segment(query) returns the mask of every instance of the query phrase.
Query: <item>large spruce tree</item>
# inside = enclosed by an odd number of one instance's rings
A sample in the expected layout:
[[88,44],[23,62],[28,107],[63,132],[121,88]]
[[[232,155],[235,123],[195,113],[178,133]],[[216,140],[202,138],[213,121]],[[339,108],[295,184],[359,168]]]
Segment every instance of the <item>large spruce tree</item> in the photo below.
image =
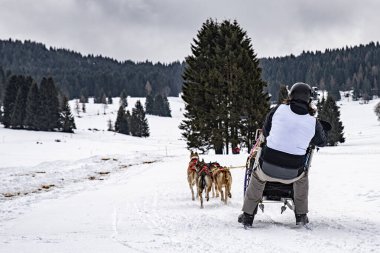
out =
[[269,97],[265,90],[266,84],[261,78],[261,71],[257,57],[251,45],[251,40],[238,24],[237,22],[224,21],[220,23],[209,18],[201,27],[192,46],[192,54],[185,59],[187,64],[183,76],[184,82],[182,98],[185,102],[185,119],[180,126],[187,141],[188,148],[197,148],[204,151],[213,148],[217,154],[221,154],[225,147],[227,152],[231,144],[235,146],[241,142],[250,149],[254,141],[254,134],[256,129],[261,127],[266,114],[269,109]]
[[318,119],[326,121],[330,123],[332,127],[331,131],[328,132],[328,139],[327,144],[331,146],[335,146],[339,143],[341,143],[345,142],[345,137],[344,139],[343,132],[344,128],[342,123],[340,120],[340,113],[339,108],[336,104],[336,102],[332,96],[328,95],[326,100],[323,98],[318,107]]

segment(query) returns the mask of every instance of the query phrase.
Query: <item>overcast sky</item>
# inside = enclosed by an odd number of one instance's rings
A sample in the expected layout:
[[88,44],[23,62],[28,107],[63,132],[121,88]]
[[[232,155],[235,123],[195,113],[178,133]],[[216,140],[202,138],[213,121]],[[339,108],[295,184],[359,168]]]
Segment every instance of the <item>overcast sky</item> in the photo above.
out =
[[356,45],[380,40],[380,0],[374,0],[181,0],[0,0],[0,39],[14,39],[38,41],[50,46],[70,49],[86,54],[102,54],[122,61],[129,59],[135,61],[171,62],[177,60],[182,61],[190,53],[190,45],[204,21],[209,18],[237,20],[252,40],[255,51],[259,57],[278,56],[293,54],[298,55],[304,50],[323,50],[327,48],[338,48],[348,45]]

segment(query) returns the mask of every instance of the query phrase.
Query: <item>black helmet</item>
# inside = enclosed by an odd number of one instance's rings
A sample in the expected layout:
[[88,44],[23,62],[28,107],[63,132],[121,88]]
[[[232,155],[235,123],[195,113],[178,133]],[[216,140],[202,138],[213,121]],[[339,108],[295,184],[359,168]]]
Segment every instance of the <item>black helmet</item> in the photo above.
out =
[[300,82],[296,83],[291,87],[289,94],[289,98],[292,100],[297,100],[309,103],[312,95],[312,91],[310,86],[308,84]]

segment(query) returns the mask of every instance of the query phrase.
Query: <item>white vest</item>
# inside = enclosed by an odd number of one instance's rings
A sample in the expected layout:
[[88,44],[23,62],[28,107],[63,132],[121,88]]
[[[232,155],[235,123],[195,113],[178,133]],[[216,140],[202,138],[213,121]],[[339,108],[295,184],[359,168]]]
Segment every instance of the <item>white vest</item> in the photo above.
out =
[[308,114],[304,115],[299,115],[291,111],[290,105],[281,104],[277,109],[273,115],[272,120],[272,124],[270,132],[267,138],[267,146],[272,149],[295,155],[306,155],[306,150],[311,140],[315,136],[316,119],[312,116]]

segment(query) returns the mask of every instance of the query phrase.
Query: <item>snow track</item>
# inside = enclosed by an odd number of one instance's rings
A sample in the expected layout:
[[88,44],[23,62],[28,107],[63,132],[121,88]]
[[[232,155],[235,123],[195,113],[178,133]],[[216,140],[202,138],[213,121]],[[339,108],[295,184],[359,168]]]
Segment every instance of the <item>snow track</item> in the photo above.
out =
[[[228,252],[380,252],[380,172],[378,165],[380,154],[380,128],[372,111],[372,105],[342,104],[342,119],[346,129],[347,143],[336,147],[323,148],[315,154],[310,174],[309,216],[312,230],[296,227],[294,215],[289,209],[280,215],[281,204],[265,204],[265,213],[258,212],[251,229],[246,230],[237,221],[243,201],[244,169],[233,169],[232,197],[226,206],[218,197],[204,202],[204,209],[200,209],[199,200],[192,201],[186,177],[186,169],[189,161],[188,152],[178,144],[178,133],[169,138],[169,132],[164,131],[168,140],[153,139],[152,144],[167,143],[171,157],[162,152],[151,152],[148,139],[142,140],[143,146],[128,147],[128,152],[104,156],[99,155],[69,161],[53,160],[35,165],[21,167],[9,166],[0,169],[0,177],[4,183],[0,186],[1,192],[32,192],[26,195],[0,198],[0,253],[38,252]],[[227,166],[242,166],[245,162],[247,154],[218,156],[209,154],[201,156],[206,162],[215,161]],[[34,189],[39,188],[43,184],[55,184],[52,188],[33,193]],[[105,180],[88,180],[91,175]],[[361,116],[365,117],[362,121],[354,120]],[[111,172],[104,175],[97,174],[105,171]],[[141,148],[137,153],[132,150]]]
[[[324,203],[318,203],[318,198],[311,197],[311,204],[322,208],[313,207],[309,215],[313,226],[313,231],[295,227],[293,214],[289,210],[280,215],[280,204],[267,204],[264,212],[257,215],[252,229],[245,230],[236,222],[242,203],[242,188],[243,170],[233,170],[233,197],[226,206],[219,199],[213,198],[205,202],[205,209],[200,209],[199,201],[192,201],[186,180],[186,169],[187,161],[182,157],[165,159],[161,162],[139,165],[129,168],[130,174],[121,172],[111,175],[106,182],[99,182],[96,188],[69,194],[65,198],[40,200],[29,212],[21,215],[17,219],[2,223],[0,246],[6,252],[22,252],[27,247],[29,252],[102,252],[106,249],[116,252],[240,252],[253,250],[257,252],[277,252],[283,250],[290,252],[306,251],[311,252],[376,252],[379,247],[379,217],[367,217],[354,210],[342,214],[339,207],[334,207],[333,199],[326,199]],[[238,161],[238,155],[230,158]],[[323,205],[330,206],[326,210]],[[214,160],[215,156],[208,159]]]

